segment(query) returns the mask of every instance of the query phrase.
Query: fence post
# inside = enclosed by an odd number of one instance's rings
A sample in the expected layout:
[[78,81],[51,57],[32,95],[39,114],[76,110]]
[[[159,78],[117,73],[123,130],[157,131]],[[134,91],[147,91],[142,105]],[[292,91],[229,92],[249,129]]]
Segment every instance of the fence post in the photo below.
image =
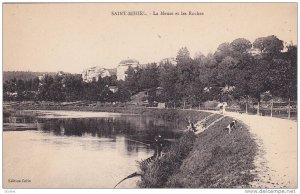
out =
[[200,102],[199,105],[198,110],[200,110]]
[[248,114],[248,104],[246,102],[246,114]]
[[273,100],[272,98],[271,105],[271,118],[273,114],[272,115],[273,109]]
[[260,103],[258,101],[257,110],[257,115],[260,115],[259,111]]
[[289,97],[288,110],[288,119],[290,119],[291,109],[290,103],[290,99]]

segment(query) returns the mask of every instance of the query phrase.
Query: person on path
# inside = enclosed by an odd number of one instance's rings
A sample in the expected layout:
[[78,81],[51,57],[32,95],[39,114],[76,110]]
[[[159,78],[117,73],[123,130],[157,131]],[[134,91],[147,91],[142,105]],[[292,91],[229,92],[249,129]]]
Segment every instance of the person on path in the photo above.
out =
[[159,134],[154,138],[154,142],[155,150],[154,156],[157,157],[157,158],[162,156],[162,152],[163,144],[164,141],[161,135]]

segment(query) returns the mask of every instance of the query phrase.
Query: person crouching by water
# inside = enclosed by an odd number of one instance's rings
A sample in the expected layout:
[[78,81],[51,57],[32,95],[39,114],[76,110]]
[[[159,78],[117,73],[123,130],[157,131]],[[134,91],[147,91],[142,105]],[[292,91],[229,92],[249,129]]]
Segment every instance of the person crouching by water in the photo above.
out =
[[154,156],[157,158],[162,156],[162,152],[163,144],[164,141],[161,135],[159,134],[154,138],[154,142],[155,150]]
[[187,125],[188,130],[190,130],[194,132],[196,132],[197,131],[195,126],[194,123],[189,120],[188,123],[188,127]]

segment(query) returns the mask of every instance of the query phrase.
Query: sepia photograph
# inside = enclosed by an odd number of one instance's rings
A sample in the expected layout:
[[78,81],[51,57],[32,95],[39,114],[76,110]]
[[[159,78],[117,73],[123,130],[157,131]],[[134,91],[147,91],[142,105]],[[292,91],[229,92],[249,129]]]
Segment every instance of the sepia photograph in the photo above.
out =
[[214,189],[227,189],[240,190],[245,193],[272,193],[277,190],[283,193],[295,193],[298,188],[297,80],[298,4],[294,2],[286,3],[127,3],[49,3],[13,3],[3,2],[2,7],[2,187],[6,193],[15,193],[15,189],[118,189],[189,188],[205,190]]

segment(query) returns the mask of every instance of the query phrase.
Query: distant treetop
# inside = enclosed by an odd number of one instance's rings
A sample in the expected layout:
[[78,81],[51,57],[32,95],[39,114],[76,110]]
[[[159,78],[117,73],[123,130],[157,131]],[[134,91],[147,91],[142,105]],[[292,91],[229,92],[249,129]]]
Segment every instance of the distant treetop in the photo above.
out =
[[124,59],[126,60],[122,60],[119,64],[123,64],[134,63],[138,63],[140,62],[135,59]]

